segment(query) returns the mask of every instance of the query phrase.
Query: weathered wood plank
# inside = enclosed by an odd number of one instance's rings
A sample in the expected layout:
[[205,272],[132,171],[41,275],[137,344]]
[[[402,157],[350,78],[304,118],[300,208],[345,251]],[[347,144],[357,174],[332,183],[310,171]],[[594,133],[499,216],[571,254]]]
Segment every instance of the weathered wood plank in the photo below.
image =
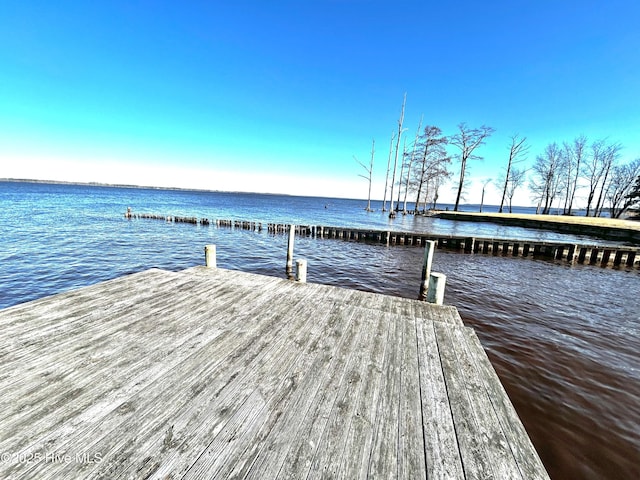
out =
[[329,311],[323,323],[320,335],[310,344],[310,348],[301,361],[296,363],[296,370],[300,374],[296,378],[295,387],[290,390],[291,395],[284,396],[281,402],[274,402],[269,416],[252,438],[248,440],[246,448],[238,451],[238,463],[229,465],[219,472],[218,478],[225,478],[259,478],[264,468],[271,468],[274,472],[278,471],[287,452],[286,435],[293,435],[316,392],[318,379],[327,368],[333,357],[331,353],[338,342],[342,341],[341,333],[351,321],[351,310],[337,302]]
[[289,340],[278,341],[281,348],[272,352],[272,358],[263,359],[259,367],[262,371],[253,376],[251,383],[264,400],[264,405],[260,412],[260,418],[240,424],[246,429],[244,437],[236,435],[229,436],[229,432],[218,436],[209,445],[201,457],[189,469],[185,478],[228,478],[231,469],[242,464],[247,469],[257,453],[256,449],[269,434],[280,417],[306,383],[312,381],[309,374],[310,368],[320,362],[324,352],[326,339],[336,327],[336,322],[346,321],[341,306],[336,306],[337,312],[332,310],[314,318],[307,306],[304,311],[290,313],[304,318],[307,323],[307,328],[294,330],[295,335]]
[[[122,405],[131,405],[131,401],[123,403],[123,398],[129,396],[129,400],[142,391],[148,396],[147,383],[161,380],[166,371],[181,365],[183,358],[173,355],[165,356],[169,352],[190,354],[197,345],[193,345],[189,348],[168,350],[160,348],[155,344],[150,344],[151,351],[146,355],[135,355],[142,370],[126,364],[121,368],[116,364],[104,362],[99,373],[118,378],[118,374],[126,375],[125,384],[119,388],[125,392],[118,396],[118,386],[109,378],[100,378],[93,384],[94,388],[86,397],[80,396],[65,397],[66,404],[61,405],[62,411],[46,412],[47,416],[41,421],[29,426],[28,433],[35,436],[41,427],[45,432],[53,427],[53,432],[43,440],[49,445],[53,445],[58,439],[64,439],[72,427],[66,422],[76,414],[88,424],[99,419],[101,428],[105,428],[103,416],[105,412],[115,415],[121,415]],[[250,339],[255,338],[246,328],[246,320],[252,316],[250,312],[248,317],[237,316],[236,324],[230,324],[226,336],[243,334]],[[186,323],[187,318],[177,310],[179,314],[174,318],[186,333],[195,325]],[[115,351],[114,358],[127,357],[126,351],[132,346],[125,343],[135,337],[128,335],[124,341],[124,347]],[[229,345],[233,345],[225,336],[221,336],[217,329],[211,329],[214,341],[217,337]],[[157,341],[166,337],[156,329],[148,332]],[[166,384],[159,383],[160,399],[165,395]],[[209,316],[210,312],[206,304],[203,304],[200,314]],[[159,352],[160,358],[149,358],[149,353]],[[154,315],[143,318],[155,325]],[[223,312],[219,319],[220,323],[224,323],[227,319]],[[209,354],[202,360],[205,364],[211,362]],[[203,332],[196,328],[193,334],[201,336]],[[57,442],[56,448],[64,447],[63,443]],[[93,431],[89,437],[96,438],[97,434]],[[82,370],[77,374],[82,378]],[[137,354],[139,349],[134,349],[134,353]],[[172,324],[167,321],[163,324]],[[214,348],[213,353],[218,352]],[[162,361],[166,356],[167,360]]]
[[[227,342],[220,344],[210,345],[196,353],[198,360],[190,359],[175,368],[164,378],[151,385],[134,400],[140,402],[140,410],[151,412],[146,419],[133,414],[126,421],[126,427],[132,426],[143,433],[144,442],[133,447],[121,445],[117,432],[122,430],[114,427],[102,442],[102,448],[108,448],[121,454],[128,451],[126,465],[117,465],[121,470],[108,470],[108,475],[119,473],[128,474],[142,468],[150,474],[155,472],[162,463],[175,463],[177,454],[182,460],[177,467],[191,465],[206,446],[229,425],[238,409],[249,404],[253,413],[258,405],[254,402],[265,402],[262,397],[253,394],[255,377],[275,365],[269,362],[274,349],[281,349],[278,339],[304,332],[304,324],[309,321],[309,316],[304,314],[296,315],[296,310],[291,312],[281,303],[282,308],[272,310],[262,315],[259,321],[252,325],[253,315],[242,316],[243,326],[233,331],[243,330],[237,343]],[[177,384],[172,398],[165,398],[165,381]],[[164,448],[168,428],[172,428],[173,448]],[[154,465],[146,465],[146,458],[154,452]],[[195,448],[188,456],[183,453],[185,448]],[[296,321],[286,322],[290,312]]]
[[300,427],[289,439],[290,447],[277,474],[281,478],[306,478],[312,466],[313,459],[320,447],[320,439],[327,426],[332,411],[337,401],[340,387],[347,373],[347,367],[352,360],[355,348],[365,334],[365,329],[361,328],[363,319],[357,315],[352,315],[351,320],[341,340],[333,351],[333,361],[328,365],[320,382],[315,384],[316,390],[309,408],[298,412]]
[[397,479],[409,479],[426,478],[425,449],[422,424],[423,420],[421,406],[421,391],[418,354],[418,343],[416,325],[416,319],[411,317],[402,317],[395,320],[403,326],[403,341],[401,353],[400,376],[399,421],[399,438],[398,449],[399,461]]
[[325,349],[318,365],[314,372],[315,379],[302,385],[294,404],[278,423],[271,434],[268,448],[262,450],[250,470],[247,478],[304,478],[307,474],[318,445],[317,441],[325,427],[332,407],[335,401],[342,376],[357,341],[362,331],[359,327],[360,319],[353,315],[353,310],[349,309],[347,314],[348,320],[342,329],[332,328],[327,338],[331,343],[332,347]]
[[[41,412],[37,405],[45,401],[49,407],[59,404],[58,397],[64,400],[69,395],[65,385],[72,383],[76,392],[80,397],[75,400],[82,405],[86,395],[94,395],[86,399],[88,404],[116,388],[114,372],[123,372],[134,378],[156,354],[161,355],[179,353],[184,341],[188,341],[193,337],[178,338],[178,342],[174,343],[173,337],[181,332],[196,336],[201,335],[202,325],[192,325],[190,330],[185,325],[164,321],[158,322],[157,318],[163,316],[167,318],[172,314],[183,316],[184,309],[180,303],[167,303],[157,299],[157,288],[149,288],[151,301],[147,302],[137,297],[129,297],[136,310],[143,310],[141,319],[131,313],[130,309],[115,310],[104,316],[102,321],[77,328],[72,336],[54,344],[48,351],[49,355],[42,356],[40,347],[31,349],[31,358],[28,363],[35,368],[14,368],[21,373],[15,376],[20,382],[5,386],[12,394],[1,399],[8,404],[2,412],[9,416],[16,407],[15,398],[26,398],[33,407],[29,410],[21,409],[19,420],[24,424],[31,425],[31,431],[35,431],[30,411],[40,418]],[[186,300],[193,301],[196,309],[201,309],[203,314],[208,312],[208,307],[200,301],[209,293],[205,285],[191,284],[190,289],[199,286],[201,290],[193,292]],[[155,348],[150,357],[134,355],[142,349],[149,335],[153,336]],[[243,296],[240,292],[231,297],[221,296],[217,300],[235,303]],[[100,369],[95,370],[90,366],[100,364]],[[14,429],[18,426],[6,423]],[[61,411],[54,414],[60,417]],[[171,285],[169,290],[176,291]],[[23,356],[20,361],[26,363]]]
[[[353,290],[330,285],[312,284],[296,284],[299,290],[304,291],[311,289],[318,298],[331,298],[355,306],[407,316],[419,316],[428,320],[439,321],[464,326],[456,307],[450,306],[437,306],[418,300]],[[237,272],[221,269],[217,269],[210,273],[225,279],[230,285],[243,285],[247,282],[255,282],[254,288],[258,289],[261,282],[268,277],[242,272]],[[199,275],[209,275],[205,267],[195,267],[187,271]]]
[[[361,319],[359,340],[342,376],[340,387],[326,426],[318,442],[318,446],[307,479],[330,478],[336,478],[340,470],[351,424],[356,416],[359,396],[367,380],[367,362],[380,346],[380,333],[385,331],[383,322],[388,323],[388,319],[381,312],[374,316],[371,311],[359,309],[354,313]],[[358,458],[350,458],[350,462],[357,463]]]
[[473,330],[465,329],[461,331],[472,351],[478,352],[476,356],[476,367],[484,381],[488,397],[492,402],[501,426],[524,479],[549,479],[548,475],[519,417],[486,354],[479,353],[484,351],[477,336]]
[[368,469],[368,477],[375,478],[396,478],[398,474],[399,401],[400,391],[401,357],[400,352],[403,348],[404,336],[404,330],[401,322],[393,322],[388,336],[388,347],[385,352],[381,390],[378,400],[378,405],[374,423],[376,427]]
[[[374,318],[378,321],[373,330],[375,334],[371,353],[365,359],[363,374],[363,382],[360,389],[353,416],[345,440],[340,470],[335,477],[347,480],[362,479],[367,478],[370,454],[375,433],[375,420],[380,392],[386,350],[389,346],[388,340],[389,332],[393,325],[389,314],[378,313]],[[363,311],[364,315],[371,315],[370,311]]]
[[441,324],[434,324],[439,346],[445,379],[447,385],[453,417],[465,475],[472,478],[495,479],[520,479],[522,476],[497,419],[493,406],[484,386],[484,380],[475,367],[475,358],[478,352],[470,350],[460,328],[445,327]]
[[423,435],[425,445],[426,477],[430,479],[443,479],[464,478],[464,475],[452,413],[441,361],[440,348],[437,341],[433,322],[416,321],[418,348],[418,357],[420,381]]

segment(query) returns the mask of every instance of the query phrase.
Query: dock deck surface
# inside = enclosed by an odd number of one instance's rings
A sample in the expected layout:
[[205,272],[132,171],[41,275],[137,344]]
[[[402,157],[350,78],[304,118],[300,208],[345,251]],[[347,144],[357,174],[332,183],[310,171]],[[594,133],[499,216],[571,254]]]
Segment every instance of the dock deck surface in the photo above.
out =
[[1,310],[0,320],[0,479],[144,478],[171,479],[282,478],[417,478],[540,479],[549,478],[474,331],[464,326],[456,309],[412,300],[225,270],[196,267],[178,273],[154,269]]

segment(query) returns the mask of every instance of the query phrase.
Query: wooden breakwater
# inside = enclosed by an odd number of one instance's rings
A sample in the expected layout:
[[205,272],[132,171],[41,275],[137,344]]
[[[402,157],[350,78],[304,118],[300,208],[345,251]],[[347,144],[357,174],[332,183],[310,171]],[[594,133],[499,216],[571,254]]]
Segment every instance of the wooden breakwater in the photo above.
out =
[[[295,234],[301,236],[390,245],[424,246],[427,241],[435,241],[437,248],[451,250],[469,254],[481,254],[510,257],[545,258],[573,263],[606,267],[631,268],[640,269],[640,247],[613,245],[601,245],[513,239],[474,237],[412,232],[315,225],[294,225]],[[273,234],[288,234],[292,225],[287,224],[225,219],[215,219],[131,213],[129,210],[124,217],[132,219],[151,219],[177,223],[187,223],[197,225],[261,232],[266,231]]]

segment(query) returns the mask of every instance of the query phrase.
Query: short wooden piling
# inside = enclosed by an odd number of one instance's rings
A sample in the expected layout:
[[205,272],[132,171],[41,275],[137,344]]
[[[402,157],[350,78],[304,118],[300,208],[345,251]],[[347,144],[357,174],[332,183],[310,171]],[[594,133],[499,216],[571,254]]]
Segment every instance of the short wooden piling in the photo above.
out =
[[436,247],[436,241],[430,240],[425,242],[425,247],[424,260],[423,264],[419,298],[423,300],[427,298],[429,287],[429,281],[431,273],[431,268],[433,257],[434,252]]
[[287,257],[286,270],[290,273],[293,267],[293,253],[294,247],[295,229],[295,225],[290,225],[289,230]]
[[429,280],[429,284],[427,294],[427,302],[432,303],[439,305],[442,305],[444,301],[444,297],[446,282],[446,275],[441,273],[434,273],[436,272],[430,274]]
[[464,252],[467,253],[472,253],[474,247],[475,239],[472,237],[466,237],[464,241]]
[[302,283],[306,283],[307,277],[307,260],[305,259],[298,259],[296,262],[296,278],[295,276],[296,281]]
[[216,268],[216,245],[206,245],[205,248],[205,263],[206,267],[211,268]]
[[623,257],[624,253],[623,251],[617,251],[615,254],[615,255],[613,263],[614,266],[619,266],[622,262]]
[[635,262],[636,254],[637,253],[633,251],[629,251],[627,254],[626,266],[631,267],[633,267]]

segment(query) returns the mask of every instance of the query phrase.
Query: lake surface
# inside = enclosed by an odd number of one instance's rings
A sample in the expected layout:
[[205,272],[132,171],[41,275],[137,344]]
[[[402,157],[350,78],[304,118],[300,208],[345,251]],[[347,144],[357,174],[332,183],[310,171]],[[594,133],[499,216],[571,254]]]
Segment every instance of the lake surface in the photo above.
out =
[[[474,327],[552,478],[557,479],[640,479],[640,272],[564,264],[551,261],[463,254],[436,250],[433,269],[448,275],[445,303],[457,306],[466,325]],[[596,239],[481,223],[457,222],[402,214],[392,221],[375,201],[376,212],[364,212],[365,201],[250,194],[0,182],[0,308],[154,267],[176,271],[204,263],[204,244],[216,244],[219,267],[284,277],[287,236],[148,220],[126,220],[123,215],[128,206],[139,213],[305,224],[360,227],[477,236],[606,243]],[[414,298],[418,297],[423,251],[420,247],[372,245],[339,240],[296,237],[295,257],[308,260],[308,281]]]

